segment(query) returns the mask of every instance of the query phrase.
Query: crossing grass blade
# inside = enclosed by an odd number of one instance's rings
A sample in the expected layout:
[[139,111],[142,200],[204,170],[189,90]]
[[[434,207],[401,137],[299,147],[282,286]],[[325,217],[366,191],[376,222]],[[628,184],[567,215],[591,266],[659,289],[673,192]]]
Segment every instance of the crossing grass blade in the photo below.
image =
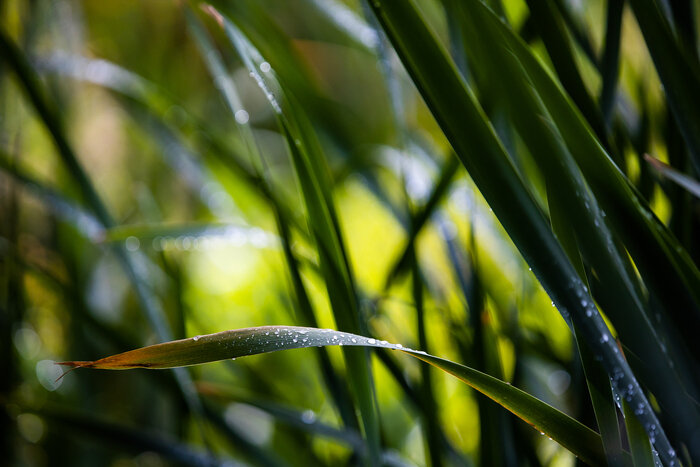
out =
[[589,465],[601,465],[605,462],[600,437],[597,433],[538,399],[498,379],[457,363],[404,347],[400,345],[335,330],[287,326],[263,326],[228,331],[158,344],[91,361],[72,361],[59,363],[74,368],[85,368],[114,370],[137,369],[162,369],[201,364],[284,350],[334,345],[348,347],[368,347],[400,351],[426,362],[454,376],[509,410],[545,435],[549,436]]
[[[351,269],[341,233],[340,226],[334,206],[327,164],[312,127],[289,91],[283,80],[233,22],[210,6],[205,8],[219,23],[253,78],[265,95],[276,116],[278,125],[286,142],[294,169],[303,195],[309,222],[309,228],[316,243],[320,260],[320,268],[325,281],[335,321],[340,329],[358,333],[366,332],[366,326],[360,315],[358,301]],[[344,355],[352,375],[350,382],[359,410],[364,435],[368,443],[368,463],[377,463],[380,455],[379,423],[368,353],[358,349],[344,349]]]
[[426,202],[410,219],[408,236],[405,246],[387,276],[384,288],[388,289],[393,281],[397,279],[409,266],[411,253],[415,246],[417,238],[436,210],[448,191],[451,184],[455,177],[460,166],[459,159],[451,154],[441,170],[440,175],[433,188]]
[[[238,122],[238,128],[250,158],[260,185],[273,210],[282,245],[284,256],[290,276],[296,306],[303,324],[316,327],[317,321],[305,286],[303,282],[298,259],[292,249],[291,227],[293,223],[289,217],[288,210],[281,202],[270,182],[265,176],[266,163],[251,130],[250,125]],[[205,62],[223,95],[234,120],[238,112],[244,111],[234,82],[228,74],[222,58],[212,43],[199,19],[187,8],[186,13],[188,25],[197,43]],[[318,353],[319,362],[321,366],[326,384],[332,395],[345,425],[354,429],[359,429],[352,402],[340,375],[336,372],[325,349],[321,349]],[[210,10],[212,14],[216,15],[215,10]]]
[[653,452],[647,436],[639,422],[634,416],[634,411],[624,400],[622,403],[622,412],[624,413],[627,435],[634,467],[654,467],[657,465],[655,461]]
[[645,160],[664,177],[672,181],[686,190],[700,200],[700,183],[692,178],[678,171],[672,167],[647,154],[644,155]]

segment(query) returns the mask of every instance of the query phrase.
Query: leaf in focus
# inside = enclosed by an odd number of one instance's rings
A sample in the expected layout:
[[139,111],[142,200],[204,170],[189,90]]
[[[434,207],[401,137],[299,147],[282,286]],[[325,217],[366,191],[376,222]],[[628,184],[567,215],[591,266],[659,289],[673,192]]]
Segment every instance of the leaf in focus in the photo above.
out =
[[66,361],[58,364],[78,368],[120,370],[141,368],[150,369],[162,369],[194,365],[284,350],[328,346],[352,346],[382,348],[401,351],[430,364],[454,376],[490,398],[525,421],[543,434],[553,439],[590,465],[601,465],[606,462],[600,437],[596,432],[560,411],[508,383],[463,365],[416,350],[406,348],[401,345],[334,330],[291,326],[263,326],[231,330],[153,345],[91,361]]

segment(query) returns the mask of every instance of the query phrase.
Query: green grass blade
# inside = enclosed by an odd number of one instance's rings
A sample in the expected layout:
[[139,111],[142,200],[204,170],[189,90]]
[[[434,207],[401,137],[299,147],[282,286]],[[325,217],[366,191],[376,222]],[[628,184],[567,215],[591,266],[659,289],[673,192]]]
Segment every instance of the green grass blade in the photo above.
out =
[[624,4],[624,0],[609,0],[607,7],[605,41],[601,67],[602,87],[599,101],[599,105],[603,120],[606,126],[609,127],[612,121],[620,66],[619,60],[620,50],[620,43],[622,24],[622,16]]
[[423,352],[405,348],[400,345],[348,333],[325,329],[284,326],[265,326],[227,331],[158,344],[92,361],[77,361],[60,363],[75,368],[85,368],[118,370],[139,368],[160,369],[193,365],[283,350],[333,345],[353,347],[359,346],[399,350],[424,361],[456,377],[489,397],[518,416],[541,432],[551,437],[590,465],[602,465],[604,458],[599,435],[570,417],[524,392],[502,381],[468,367]]
[[560,80],[563,86],[581,111],[601,141],[607,140],[605,127],[600,112],[584,83],[575,60],[573,46],[565,28],[563,20],[554,4],[554,0],[527,0],[534,23],[536,25]]
[[[667,461],[675,460],[671,446],[654,412],[627,363],[621,355],[601,317],[590,309],[592,300],[551,232],[543,215],[532,196],[524,185],[475,100],[444,51],[423,21],[412,2],[386,0],[372,3],[374,10],[408,71],[448,139],[487,201],[542,284],[565,317],[570,317],[580,328],[582,334],[618,386],[626,389],[631,399],[644,405],[645,411],[641,416],[650,433],[654,433],[660,451]],[[479,2],[470,2],[470,7],[486,15],[493,14]]]
[[[587,344],[581,340],[580,332],[574,325],[574,335],[583,370],[586,378],[586,383],[603,444],[607,462],[610,467],[619,467],[627,465],[623,455],[622,438],[620,432],[616,408],[608,376],[596,361]],[[567,221],[567,214],[562,200],[557,196],[551,193],[551,181],[548,185],[548,200],[553,231],[563,247],[582,280],[586,280],[585,267],[578,248],[575,231],[573,225]]]
[[[229,19],[220,15],[213,7],[208,10],[219,22],[254,79],[264,93],[273,109],[286,142],[302,192],[308,215],[309,223],[319,253],[321,270],[324,277],[334,317],[339,328],[350,332],[363,333],[366,327],[360,316],[355,287],[330,189],[330,181],[327,167],[313,129],[300,109],[280,79],[255,47]],[[344,354],[353,377],[350,382],[360,410],[363,431],[368,443],[369,463],[377,463],[380,455],[379,424],[368,354],[363,350],[345,349]]]
[[458,170],[461,165],[458,158],[451,154],[442,169],[440,175],[433,188],[425,204],[415,214],[411,216],[409,231],[405,246],[390,271],[385,282],[384,290],[387,290],[393,281],[398,278],[401,274],[409,265],[409,259],[416,242],[418,236],[430,219],[447,193],[450,186]]
[[700,199],[700,183],[692,178],[678,171],[672,167],[647,154],[643,158],[664,177],[672,181],[683,188],[688,192]]
[[[261,173],[266,165],[250,127],[246,122],[239,122],[241,112],[246,112],[239,99],[235,84],[229,75],[219,53],[214,47],[203,26],[194,14],[187,8],[186,15],[188,24],[208,68],[218,87],[224,96],[233,118],[237,120],[239,130],[252,160],[252,164],[256,169],[255,177],[259,179],[259,183],[274,212],[278,230],[282,241],[284,256],[291,278],[296,304],[304,324],[315,327],[317,326],[316,318],[299,270],[299,263],[291,247],[290,219],[286,209],[263,174]],[[327,387],[331,392],[342,419],[348,427],[359,429],[352,402],[341,377],[336,373],[324,348],[317,353]]]
[[[678,242],[649,210],[607,156],[561,91],[523,45],[505,28],[488,15],[481,18],[489,21],[495,27],[500,29],[539,92],[543,102],[552,115],[558,115],[555,122],[567,146],[594,192],[600,205],[606,212],[616,214],[607,217],[606,221],[624,241],[648,286],[660,297],[666,314],[661,318],[673,320],[676,328],[684,338],[680,349],[676,338],[666,339],[674,348],[674,355],[683,354],[683,344],[696,353],[699,344],[690,331],[700,318],[697,305],[700,282],[697,268]],[[692,364],[672,356],[667,359],[664,352],[646,352],[648,343],[653,341],[657,348],[662,345],[658,337],[650,341],[631,330],[626,333],[627,338],[638,340],[634,348],[641,349],[655,360],[670,378],[661,379],[648,372],[646,381],[674,414],[672,423],[679,424],[678,435],[682,437],[693,432],[699,418],[697,414],[689,413],[682,407],[688,406],[688,401],[681,402],[675,394],[675,383],[666,383],[676,379],[676,370],[690,395],[697,393],[692,380]],[[663,331],[650,327],[650,323],[641,321],[642,329],[652,336]],[[669,360],[686,367],[674,370]],[[637,325],[619,317],[616,323]],[[615,294],[608,296],[615,301],[623,297]],[[608,313],[616,310],[607,306]],[[595,247],[590,253],[596,254]]]
[[499,27],[538,91],[540,97],[550,113],[557,116],[556,124],[569,150],[605,212],[612,214],[607,219],[630,251],[645,280],[655,288],[666,303],[676,304],[667,308],[670,316],[676,316],[675,307],[690,310],[686,319],[693,319],[700,325],[700,273],[680,244],[669,234],[667,229],[651,212],[647,205],[634,191],[593,136],[575,108],[539,62],[511,32],[494,21],[490,21],[495,27]]
[[700,66],[697,55],[691,55],[679,45],[670,26],[663,15],[659,2],[655,0],[629,0],[631,5],[665,91],[666,98],[688,147],[696,172],[700,173],[700,108],[697,104],[700,100]]
[[[423,430],[426,441],[426,465],[433,467],[443,466],[443,461],[440,447],[439,414],[432,381],[432,373],[429,365],[421,365],[421,403],[426,407]],[[410,263],[412,274],[411,282],[413,299],[416,309],[416,322],[419,347],[427,352],[429,350],[424,305],[423,277],[414,246],[411,254]]]
[[625,419],[625,424],[627,431],[627,435],[634,467],[656,467],[656,462],[654,462],[654,456],[652,452],[652,448],[649,442],[649,439],[641,425],[634,415],[634,411],[626,402],[622,401],[622,409]]

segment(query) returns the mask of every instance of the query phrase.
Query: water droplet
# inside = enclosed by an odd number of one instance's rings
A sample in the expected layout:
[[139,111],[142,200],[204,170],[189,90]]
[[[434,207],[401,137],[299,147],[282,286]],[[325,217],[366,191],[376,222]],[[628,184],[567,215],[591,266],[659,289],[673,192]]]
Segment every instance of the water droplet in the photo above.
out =
[[311,410],[307,410],[303,412],[301,417],[303,422],[307,424],[309,424],[313,423],[316,419],[316,414]]
[[294,343],[297,343],[298,341],[297,337],[296,339],[295,337],[293,340]]
[[126,239],[125,244],[127,250],[132,251],[136,251],[139,249],[140,245],[140,241],[137,237],[133,236],[130,236]]
[[367,341],[369,345],[374,345],[376,344],[376,340],[372,338],[371,338]]
[[358,341],[354,338],[351,338],[351,340],[354,344],[355,343]]
[[601,343],[605,343],[609,341],[609,336],[607,334],[603,334],[601,337]]
[[264,73],[266,73],[270,71],[271,69],[271,65],[267,62],[265,61],[260,64],[260,70]]
[[243,109],[239,109],[241,110],[236,111],[234,115],[236,122],[240,124],[244,124],[248,123],[249,119],[249,115],[247,111]]
[[201,336],[197,335],[199,336],[195,336],[192,338],[195,342],[199,340]]
[[397,349],[401,349],[403,347],[402,344],[395,344],[395,346]]

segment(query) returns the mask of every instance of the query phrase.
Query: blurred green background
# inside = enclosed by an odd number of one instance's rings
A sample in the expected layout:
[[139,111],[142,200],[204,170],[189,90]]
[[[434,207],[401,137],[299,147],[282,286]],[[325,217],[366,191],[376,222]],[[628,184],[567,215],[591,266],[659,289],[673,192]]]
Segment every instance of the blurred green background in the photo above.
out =
[[[297,304],[276,216],[266,191],[270,189],[288,212],[289,238],[319,327],[336,328],[301,192],[272,108],[215,20],[194,1],[137,1],[7,0],[0,2],[0,25],[40,76],[40,84],[96,193],[118,226],[105,231],[65,163],[57,156],[51,136],[5,63],[0,60],[0,257],[2,456],[9,465],[71,465],[154,466],[174,464],[277,465],[357,465],[358,432],[344,424],[333,396],[344,393],[345,366],[342,351],[330,347],[326,353],[342,388],[329,387],[319,350],[295,350],[194,367],[179,376],[167,370],[122,372],[77,371],[57,381],[63,371],[53,361],[92,359],[165,340],[158,327],[176,339],[248,326],[310,324]],[[502,378],[591,426],[595,424],[582,370],[568,327],[461,166],[454,165],[448,143],[395,55],[358,3],[317,0],[219,2],[266,58],[312,124],[328,167],[335,205],[356,285],[360,312],[371,336],[431,352]],[[575,465],[575,456],[447,374],[427,373],[446,465]],[[385,463],[392,465],[426,465],[425,373],[418,362],[389,353],[372,359]],[[668,116],[660,83],[632,13],[623,9],[617,119],[640,131],[642,151],[668,162],[663,123]],[[585,41],[577,43],[575,57],[588,91],[599,95],[602,81],[583,45],[599,56],[604,42],[606,2],[562,2]],[[662,222],[671,222],[669,199],[633,144],[621,151],[625,173],[647,198]],[[419,337],[412,274],[391,274],[412,235],[412,221],[428,205],[429,220],[417,234],[415,249],[422,279],[424,338]],[[504,15],[545,64],[550,61],[541,41],[531,30],[524,1],[503,1]],[[418,7],[446,47],[450,47],[448,17],[440,1],[420,0]],[[545,200],[545,187],[530,156],[519,160],[536,196]],[[216,79],[204,57],[218,53],[229,81]],[[232,83],[246,112],[233,114],[224,96]],[[251,150],[241,128],[250,128],[262,161]],[[209,51],[195,38],[196,27],[210,38]],[[690,253],[699,253],[689,232]]]

